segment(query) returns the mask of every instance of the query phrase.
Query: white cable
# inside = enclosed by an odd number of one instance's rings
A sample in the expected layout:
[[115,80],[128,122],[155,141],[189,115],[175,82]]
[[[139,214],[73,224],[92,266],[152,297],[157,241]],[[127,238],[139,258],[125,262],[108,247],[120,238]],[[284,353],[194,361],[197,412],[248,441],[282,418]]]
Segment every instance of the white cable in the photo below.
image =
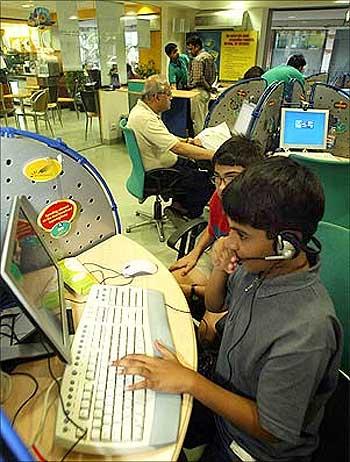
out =
[[9,374],[6,373],[0,370],[0,386],[1,384],[0,391],[0,404],[3,404],[9,397],[11,393],[12,389],[12,379]]
[[[36,433],[32,439],[30,446],[35,445],[37,445],[37,441],[43,432],[43,427],[44,427],[49,408],[50,408],[53,402],[50,404],[48,404],[49,396],[55,384],[56,385],[58,384],[54,381],[52,381],[52,382],[46,391],[43,405],[43,409],[38,429]],[[63,379],[60,376],[57,380],[59,381]]]

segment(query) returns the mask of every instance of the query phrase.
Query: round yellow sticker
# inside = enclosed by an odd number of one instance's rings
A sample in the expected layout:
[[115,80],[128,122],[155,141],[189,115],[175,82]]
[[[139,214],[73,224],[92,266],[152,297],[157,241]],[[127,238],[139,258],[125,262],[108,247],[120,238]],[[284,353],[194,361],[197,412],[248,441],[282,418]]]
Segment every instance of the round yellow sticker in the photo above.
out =
[[56,159],[52,158],[38,158],[29,162],[24,166],[23,170],[23,174],[29,179],[38,182],[44,182],[52,180],[60,174],[62,170],[62,166],[60,162]]

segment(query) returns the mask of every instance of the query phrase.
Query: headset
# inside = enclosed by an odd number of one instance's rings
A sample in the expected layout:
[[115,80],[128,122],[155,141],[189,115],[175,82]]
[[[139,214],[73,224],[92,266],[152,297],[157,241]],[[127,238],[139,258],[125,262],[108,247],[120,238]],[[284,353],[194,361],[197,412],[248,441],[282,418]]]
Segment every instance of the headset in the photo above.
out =
[[313,243],[314,247],[311,247],[303,243],[294,231],[287,231],[282,231],[277,234],[274,239],[274,248],[275,254],[263,257],[252,257],[242,258],[241,261],[250,260],[264,260],[269,261],[290,260],[295,258],[299,255],[301,250],[302,250],[309,255],[313,256],[317,256],[321,251],[322,246],[316,237],[312,236],[310,240]]

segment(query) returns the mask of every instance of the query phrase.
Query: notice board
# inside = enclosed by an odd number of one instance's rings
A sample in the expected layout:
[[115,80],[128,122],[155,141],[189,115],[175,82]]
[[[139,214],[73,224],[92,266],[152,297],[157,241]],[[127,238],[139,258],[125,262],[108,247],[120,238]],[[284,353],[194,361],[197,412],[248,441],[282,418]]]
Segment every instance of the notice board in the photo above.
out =
[[220,71],[219,76],[220,80],[238,80],[242,79],[245,72],[252,66],[256,65],[257,39],[258,31],[224,31],[221,35],[221,50]]

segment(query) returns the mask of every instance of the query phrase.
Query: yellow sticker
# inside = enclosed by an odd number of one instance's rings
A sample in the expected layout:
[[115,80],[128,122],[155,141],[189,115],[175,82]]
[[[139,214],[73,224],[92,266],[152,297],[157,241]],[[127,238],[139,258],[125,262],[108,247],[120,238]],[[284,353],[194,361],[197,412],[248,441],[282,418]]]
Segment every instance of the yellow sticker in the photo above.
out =
[[38,182],[44,182],[52,180],[60,174],[62,170],[62,166],[60,162],[56,159],[52,158],[38,158],[31,161],[24,166],[23,170],[23,174],[29,179]]

